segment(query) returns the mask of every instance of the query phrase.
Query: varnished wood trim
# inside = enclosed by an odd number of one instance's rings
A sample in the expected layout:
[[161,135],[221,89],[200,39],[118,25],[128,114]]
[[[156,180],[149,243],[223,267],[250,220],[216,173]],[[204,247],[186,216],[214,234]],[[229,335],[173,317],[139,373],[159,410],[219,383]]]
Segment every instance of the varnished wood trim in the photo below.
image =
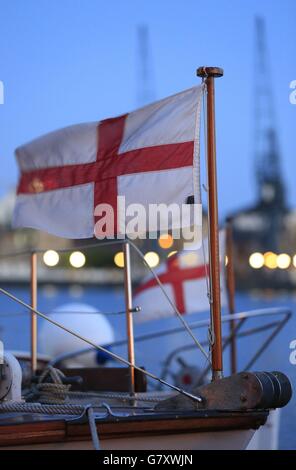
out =
[[33,444],[55,442],[59,442],[65,439],[66,435],[66,426],[64,421],[48,421],[46,422],[40,422],[0,426],[0,447],[16,445]]
[[[136,419],[119,419],[121,420],[99,422],[97,426],[100,438],[101,440],[117,438],[116,439],[155,435],[165,435],[183,433],[213,432],[229,430],[234,430],[255,429],[264,424],[267,417],[267,412],[255,412],[253,413],[226,413],[210,416],[206,415],[193,417],[192,416],[178,417],[174,416],[169,418],[161,417],[151,417]],[[18,445],[86,440],[90,439],[89,423],[78,424],[73,421],[42,421],[44,422],[24,423],[0,426],[0,447]]]
[[[164,435],[180,433],[208,432],[241,429],[256,429],[265,422],[266,418],[262,419],[262,417],[230,416],[232,417],[206,417],[174,419],[147,420],[123,422],[110,422],[98,423],[97,427],[101,439],[107,439],[133,437],[137,437],[140,435]],[[67,423],[67,439],[71,438],[80,440],[90,435],[88,425],[84,424],[80,424]]]

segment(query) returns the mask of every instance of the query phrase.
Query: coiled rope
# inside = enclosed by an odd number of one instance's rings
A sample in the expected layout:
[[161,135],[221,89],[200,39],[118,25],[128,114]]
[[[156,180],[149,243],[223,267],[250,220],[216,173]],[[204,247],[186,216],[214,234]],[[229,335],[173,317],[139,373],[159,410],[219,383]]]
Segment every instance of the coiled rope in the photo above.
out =
[[[62,404],[66,402],[71,385],[63,383],[65,376],[60,370],[49,365],[43,372],[40,376],[36,385],[33,385],[26,397],[27,401],[36,401],[38,398],[38,402],[42,404]],[[45,381],[49,378],[51,381],[47,382]]]
[[[131,397],[129,393],[125,392],[90,392],[70,391],[71,385],[67,385],[63,383],[63,379],[66,378],[65,374],[58,369],[51,366],[48,366],[40,376],[37,385],[33,384],[31,388],[27,393],[25,397],[28,402],[37,402],[41,404],[70,404],[74,400],[91,400],[92,404],[101,405],[103,399],[110,399],[119,400],[123,402],[129,402]],[[164,399],[172,396],[172,392],[164,392],[160,395],[152,392],[148,393],[135,393],[134,398],[136,401],[157,403]],[[50,382],[45,381],[49,378]]]

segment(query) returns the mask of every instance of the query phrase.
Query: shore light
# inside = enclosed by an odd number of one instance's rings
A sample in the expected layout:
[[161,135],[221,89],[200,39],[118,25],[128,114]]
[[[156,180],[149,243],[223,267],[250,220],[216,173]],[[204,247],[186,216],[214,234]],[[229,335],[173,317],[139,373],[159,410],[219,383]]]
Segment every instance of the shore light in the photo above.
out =
[[70,256],[69,260],[72,267],[76,268],[80,268],[84,266],[86,261],[86,257],[85,256],[82,252],[78,251],[74,251]]
[[296,267],[296,253],[293,257],[293,266]]
[[267,268],[272,269],[276,269],[277,267],[277,256],[275,253],[271,252],[268,252],[264,253],[264,263]]
[[114,262],[117,267],[122,268],[124,267],[124,255],[122,251],[117,253],[116,253],[114,257]]
[[163,249],[168,249],[172,247],[174,241],[172,236],[169,234],[163,234],[159,236],[158,242],[159,246]]
[[57,265],[59,261],[59,254],[54,250],[47,250],[43,255],[43,261],[46,266],[53,267]]
[[286,269],[290,266],[291,262],[291,258],[288,254],[284,253],[277,255],[277,267],[281,269]]
[[252,253],[249,258],[249,262],[250,266],[254,269],[259,269],[263,267],[264,263],[264,257],[261,253],[257,252],[253,253]]
[[156,252],[150,251],[151,252],[147,252],[144,257],[148,265],[152,268],[156,267],[159,263],[159,256]]

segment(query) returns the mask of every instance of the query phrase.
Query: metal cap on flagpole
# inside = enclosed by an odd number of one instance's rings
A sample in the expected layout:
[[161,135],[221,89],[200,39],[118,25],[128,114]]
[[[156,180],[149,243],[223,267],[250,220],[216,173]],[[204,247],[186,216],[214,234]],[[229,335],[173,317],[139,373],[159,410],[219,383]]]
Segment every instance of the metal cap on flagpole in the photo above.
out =
[[216,78],[220,77],[224,75],[224,71],[222,68],[218,67],[213,67],[201,66],[203,67],[199,67],[196,72],[197,76],[204,78],[208,77],[212,77]]

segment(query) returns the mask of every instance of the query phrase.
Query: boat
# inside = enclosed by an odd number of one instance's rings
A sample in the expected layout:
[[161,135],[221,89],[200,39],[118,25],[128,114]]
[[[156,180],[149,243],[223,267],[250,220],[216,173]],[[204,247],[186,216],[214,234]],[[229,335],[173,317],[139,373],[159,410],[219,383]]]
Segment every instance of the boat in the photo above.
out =
[[[220,265],[218,231],[217,177],[216,166],[214,81],[223,75],[223,69],[216,67],[200,67],[196,74],[202,78],[206,92],[207,109],[207,155],[209,239],[211,382],[197,384],[188,390],[150,372],[135,363],[134,348],[132,290],[130,256],[131,246],[139,253],[133,242],[128,239],[118,241],[123,244],[128,360],[84,337],[41,312],[37,307],[37,252],[31,252],[31,304],[26,303],[1,287],[0,292],[31,312],[31,385],[25,390],[21,389],[21,370],[15,355],[5,352],[2,367],[5,371],[0,380],[0,448],[15,450],[29,449],[58,450],[90,449],[103,450],[222,450],[242,450],[247,448],[257,430],[264,426],[271,411],[285,406],[291,398],[292,391],[289,379],[280,372],[234,372],[228,377],[223,376],[223,345],[220,297]],[[37,352],[37,316],[42,318],[85,342],[87,346],[103,352],[124,366],[117,368],[81,368],[61,369],[49,362],[40,371]],[[234,329],[229,339],[230,343],[245,315],[232,313],[228,319]],[[196,346],[206,355],[204,349],[180,314],[176,311],[183,327],[191,337]],[[169,391],[146,391],[146,377],[165,386]],[[43,190],[43,183],[35,178],[33,190],[37,193]],[[282,313],[290,314],[284,308]]]

